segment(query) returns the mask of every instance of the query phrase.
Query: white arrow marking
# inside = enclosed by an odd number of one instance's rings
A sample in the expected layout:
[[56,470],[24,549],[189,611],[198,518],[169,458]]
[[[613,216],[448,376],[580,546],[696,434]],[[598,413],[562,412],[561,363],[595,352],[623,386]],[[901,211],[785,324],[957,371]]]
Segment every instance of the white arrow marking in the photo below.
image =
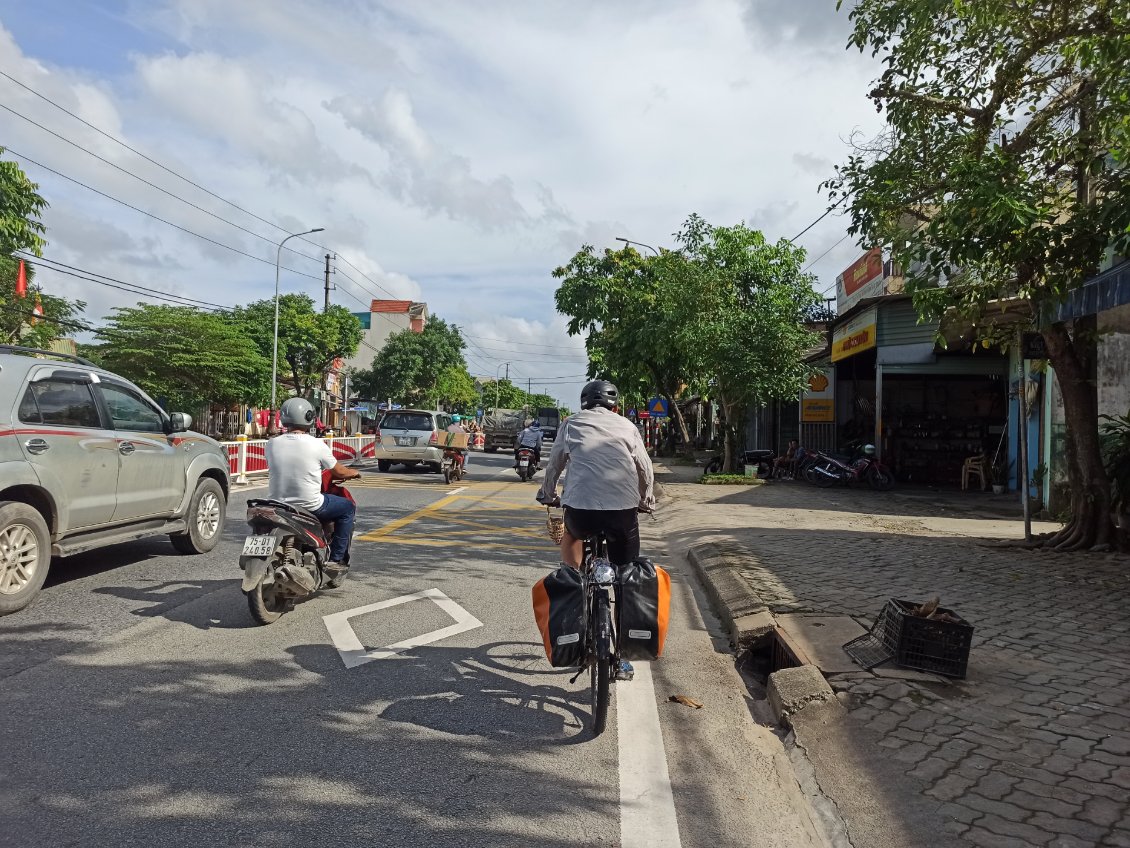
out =
[[[437,588],[427,590],[324,616],[325,626],[346,667],[351,668],[376,660],[388,658],[411,649],[436,642],[451,636],[483,626],[481,622]],[[379,648],[368,650],[363,646],[349,622],[350,618],[422,599],[430,599],[451,616],[455,623],[446,627]]]

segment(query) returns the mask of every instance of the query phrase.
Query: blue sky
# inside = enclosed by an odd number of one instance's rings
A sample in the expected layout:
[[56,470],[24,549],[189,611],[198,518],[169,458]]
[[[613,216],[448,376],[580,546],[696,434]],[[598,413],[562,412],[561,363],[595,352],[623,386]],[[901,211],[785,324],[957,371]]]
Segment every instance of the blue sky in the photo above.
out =
[[[4,111],[0,145],[193,232],[252,255],[250,259],[163,224],[28,163],[26,169],[50,202],[46,256],[111,277],[227,305],[268,297],[273,291],[273,244],[284,232],[323,226],[317,245],[298,244],[311,258],[292,257],[296,269],[318,276],[324,246],[351,260],[365,276],[343,265],[336,300],[354,310],[373,296],[413,297],[478,340],[469,357],[472,372],[491,375],[501,361],[513,360],[512,373],[575,394],[586,366],[581,341],[564,335],[565,319],[554,312],[552,271],[585,243],[615,247],[615,235],[663,245],[691,211],[721,225],[749,221],[772,238],[793,236],[825,210],[817,186],[847,154],[850,133],[875,133],[879,122],[864,94],[879,69],[868,58],[844,51],[848,22],[832,0],[624,0],[620,2],[375,2],[328,0],[153,0],[111,3],[83,0],[0,1],[0,70],[188,178],[259,217],[251,217],[155,167],[1,77],[0,103],[81,146],[81,150]],[[831,215],[799,240],[816,262],[811,269],[824,289],[858,254],[840,216]],[[136,297],[43,271],[39,283],[87,302],[95,320]],[[284,272],[282,290],[321,294],[317,280]],[[86,154],[86,149],[214,214],[208,215]]]

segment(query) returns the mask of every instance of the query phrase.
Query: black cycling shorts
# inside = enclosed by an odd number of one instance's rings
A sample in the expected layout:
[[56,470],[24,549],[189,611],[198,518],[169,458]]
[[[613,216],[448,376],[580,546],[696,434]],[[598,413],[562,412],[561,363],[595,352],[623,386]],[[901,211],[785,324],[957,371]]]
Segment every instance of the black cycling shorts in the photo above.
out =
[[611,562],[618,565],[625,565],[639,559],[640,546],[638,515],[636,508],[621,510],[584,510],[564,506],[564,521],[566,529],[575,539],[584,540],[589,539],[597,533],[603,531],[608,543],[608,557]]

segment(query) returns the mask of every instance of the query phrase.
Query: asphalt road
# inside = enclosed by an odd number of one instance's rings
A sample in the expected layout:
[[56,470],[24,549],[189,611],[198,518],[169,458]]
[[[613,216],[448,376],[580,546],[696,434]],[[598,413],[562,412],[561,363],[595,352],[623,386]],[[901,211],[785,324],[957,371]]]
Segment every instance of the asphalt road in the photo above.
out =
[[[238,556],[248,489],[232,496],[223,542],[208,556],[180,556],[166,540],[143,541],[54,562],[46,587],[32,607],[0,620],[0,846],[337,846],[736,846],[813,844],[810,825],[774,735],[756,722],[717,625],[684,564],[666,561],[661,520],[645,527],[645,548],[673,571],[672,624],[664,659],[642,666],[636,680],[617,684],[607,733],[595,740],[588,731],[588,682],[548,666],[532,618],[529,587],[558,562],[530,483],[520,483],[504,457],[475,454],[469,479],[448,488],[436,474],[368,473],[350,487],[359,504],[352,572],[343,588],[318,595],[266,628],[253,625],[239,587]],[[667,699],[685,694],[705,704],[699,711]],[[410,640],[414,645],[398,652],[377,650]]]

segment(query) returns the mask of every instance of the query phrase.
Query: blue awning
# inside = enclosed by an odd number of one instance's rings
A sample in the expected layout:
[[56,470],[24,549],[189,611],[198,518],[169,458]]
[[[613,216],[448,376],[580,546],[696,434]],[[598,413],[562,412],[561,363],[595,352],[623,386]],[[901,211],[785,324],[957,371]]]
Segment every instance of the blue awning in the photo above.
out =
[[1130,303],[1130,262],[1123,262],[1091,279],[1078,289],[1072,292],[1066,301],[1057,307],[1053,315],[1053,321],[1066,321],[1093,314]]

